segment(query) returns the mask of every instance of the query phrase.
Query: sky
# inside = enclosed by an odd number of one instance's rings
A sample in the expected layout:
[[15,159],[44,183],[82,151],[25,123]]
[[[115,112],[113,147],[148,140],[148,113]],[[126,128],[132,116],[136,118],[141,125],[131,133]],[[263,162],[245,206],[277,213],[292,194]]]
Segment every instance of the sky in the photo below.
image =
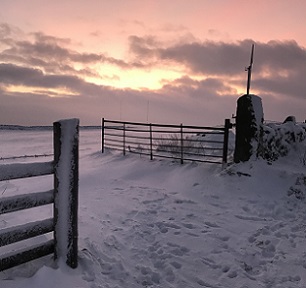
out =
[[32,0],[0,0],[0,124],[37,125],[50,125],[59,119],[75,117],[80,119],[82,125],[99,125],[102,117],[112,120],[194,125],[219,125],[236,113],[236,100],[246,92],[247,74],[244,69],[249,65],[251,46],[255,43],[254,60],[250,93],[258,95],[262,98],[265,120],[282,121],[289,115],[293,115],[302,123],[306,118],[305,108],[306,84],[306,22],[305,18],[306,0],[259,0],[255,1],[239,0],[180,0],[170,1],[156,0],[152,1],[134,0],[64,0],[60,1]]

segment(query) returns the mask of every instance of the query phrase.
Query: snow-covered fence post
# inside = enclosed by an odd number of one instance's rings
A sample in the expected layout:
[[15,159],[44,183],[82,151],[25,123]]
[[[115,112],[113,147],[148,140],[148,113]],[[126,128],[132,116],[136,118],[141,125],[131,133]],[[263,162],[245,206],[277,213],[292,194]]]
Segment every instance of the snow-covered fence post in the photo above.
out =
[[55,168],[54,175],[54,223],[55,259],[63,259],[70,268],[76,268],[78,264],[78,145],[79,119],[70,119],[68,120],[63,120],[53,123],[54,131],[54,164]]
[[239,98],[237,102],[236,125],[236,136],[234,156],[234,162],[244,162],[249,160],[252,155],[257,155],[259,146],[261,139],[262,135],[261,131],[263,123],[263,111],[261,98],[255,95],[244,95]]
[[101,152],[104,153],[104,146],[105,130],[105,125],[104,120],[105,122],[104,118],[102,118],[101,123]]
[[124,122],[123,124],[123,154],[125,157],[126,153],[126,127]]
[[181,124],[180,127],[180,151],[181,149],[180,154],[180,159],[182,165],[184,162],[184,141],[183,128],[183,124]]
[[224,129],[224,133],[223,150],[222,163],[225,164],[227,163],[228,148],[229,134],[229,129],[233,128],[232,127],[232,123],[231,125],[230,119],[225,119]]
[[152,136],[153,132],[152,129],[152,125],[150,122],[149,126],[150,138],[150,160],[153,160],[153,134]]

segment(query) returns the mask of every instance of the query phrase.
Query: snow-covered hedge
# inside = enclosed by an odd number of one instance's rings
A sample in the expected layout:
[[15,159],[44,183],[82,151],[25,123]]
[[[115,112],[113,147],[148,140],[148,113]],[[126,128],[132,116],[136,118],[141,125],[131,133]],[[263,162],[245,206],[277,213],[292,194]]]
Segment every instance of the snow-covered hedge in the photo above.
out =
[[[260,153],[264,159],[271,160],[275,160],[283,156],[287,156],[290,151],[296,151],[300,152],[305,153],[306,145],[306,123],[295,123],[295,121],[290,121],[280,124],[271,123],[263,125],[263,133],[261,149]],[[304,155],[302,160],[306,161],[305,159],[306,155]]]

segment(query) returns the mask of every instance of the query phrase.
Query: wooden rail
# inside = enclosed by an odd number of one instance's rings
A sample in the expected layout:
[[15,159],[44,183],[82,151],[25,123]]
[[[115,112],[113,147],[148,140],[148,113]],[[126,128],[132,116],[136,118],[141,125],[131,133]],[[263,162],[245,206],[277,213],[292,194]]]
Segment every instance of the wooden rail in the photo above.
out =
[[10,180],[54,174],[54,189],[47,191],[7,197],[0,199],[0,214],[11,213],[22,210],[49,204],[53,204],[54,210],[54,218],[45,219],[12,227],[5,228],[0,230],[0,247],[52,232],[54,233],[54,239],[21,250],[9,252],[0,256],[0,271],[2,271],[38,258],[44,256],[54,253],[55,259],[63,258],[67,265],[75,269],[78,263],[77,259],[78,255],[77,250],[78,227],[77,222],[78,200],[78,147],[79,119],[70,119],[55,122],[53,126],[54,136],[54,161],[39,163],[22,163],[0,165],[0,181]]

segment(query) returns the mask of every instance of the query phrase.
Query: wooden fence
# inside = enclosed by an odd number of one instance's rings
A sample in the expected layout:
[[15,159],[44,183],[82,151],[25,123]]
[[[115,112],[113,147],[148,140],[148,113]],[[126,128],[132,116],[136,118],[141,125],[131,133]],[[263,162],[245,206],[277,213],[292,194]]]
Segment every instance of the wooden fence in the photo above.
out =
[[9,213],[53,203],[54,211],[54,217],[17,226],[5,228],[0,230],[0,247],[48,233],[53,232],[54,238],[41,244],[17,251],[12,251],[0,256],[0,271],[2,271],[38,258],[54,253],[54,259],[63,259],[70,268],[76,268],[78,264],[77,258],[78,256],[77,250],[78,230],[77,220],[78,204],[78,143],[79,123],[78,119],[56,121],[53,125],[54,137],[54,161],[39,163],[20,163],[0,165],[0,181],[54,174],[54,189],[47,191],[14,196],[4,198],[0,198],[0,214]]
[[108,148],[114,149],[122,151],[124,155],[128,152],[132,153],[136,153],[140,155],[148,155],[151,160],[155,157],[178,159],[182,163],[185,161],[193,161],[215,163],[227,163],[229,130],[233,126],[227,118],[223,127],[207,127],[175,125],[154,124],[106,120],[102,117],[101,146],[102,154]]

